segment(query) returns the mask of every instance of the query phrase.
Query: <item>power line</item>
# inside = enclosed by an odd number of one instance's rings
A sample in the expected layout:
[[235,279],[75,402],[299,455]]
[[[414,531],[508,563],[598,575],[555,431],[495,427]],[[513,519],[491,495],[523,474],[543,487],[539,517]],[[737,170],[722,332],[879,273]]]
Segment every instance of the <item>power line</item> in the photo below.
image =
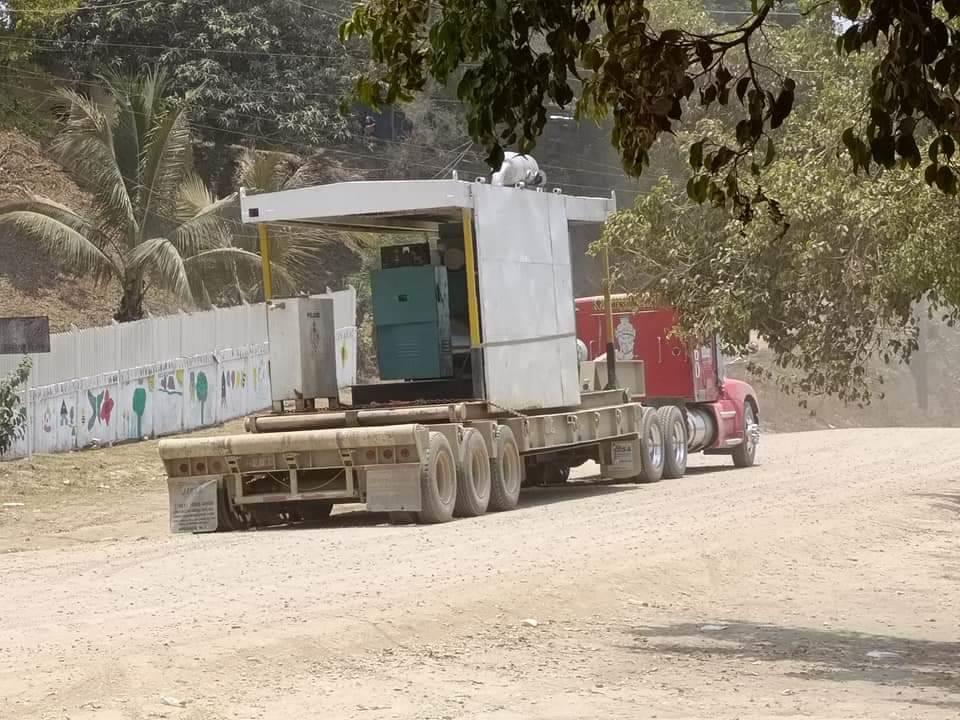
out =
[[[244,138],[265,141],[271,144],[297,149],[311,154],[319,150],[327,153],[365,160],[385,160],[374,155],[333,148],[312,145],[244,131],[213,126],[192,121],[191,126]],[[597,190],[606,194],[613,190],[632,194],[640,191],[636,188],[630,188],[619,186],[570,183],[561,184],[565,187],[573,187],[590,190]],[[574,173],[596,174],[606,177],[618,177],[611,174],[554,165],[544,164],[543,168]],[[434,171],[448,172],[447,166],[413,160],[406,160],[404,164]],[[59,99],[59,95],[23,86],[9,84],[0,82],[1,85],[14,89],[18,89],[44,96]],[[391,141],[400,146],[426,148],[430,146],[411,145],[400,141]],[[343,167],[347,169],[363,172],[370,172],[372,168],[356,167]],[[457,150],[441,151],[448,154]],[[380,168],[381,172],[386,168]]]
[[73,8],[65,8],[49,10],[38,9],[16,10],[6,7],[5,12],[12,16],[23,15],[64,15],[82,12],[90,12],[123,8],[143,4],[151,0],[125,0],[114,4],[95,6],[85,6]]
[[328,10],[309,5],[299,0],[289,0],[293,3],[306,9],[314,11],[326,16],[345,22],[349,20],[349,18],[338,14]]
[[[45,51],[56,52],[69,52],[58,45],[66,45],[88,47],[98,47],[185,52],[190,52],[204,54],[215,54],[302,59],[331,60],[345,60],[344,55],[330,55],[278,52],[263,50],[221,49],[130,43],[123,43],[99,40],[90,40],[48,39],[11,36],[0,39],[0,41],[7,43],[18,42],[45,44],[46,48],[40,47]],[[368,59],[363,55],[353,53],[354,59]],[[345,53],[349,56],[352,52],[345,48]]]
[[[597,165],[617,172],[608,172],[579,168],[572,168],[553,164],[541,163],[542,167],[547,170],[594,175],[604,177],[621,179],[625,176],[618,168],[604,164]],[[404,141],[400,141],[383,138],[370,138],[375,142],[434,151],[444,154],[462,151],[462,157],[472,152],[469,146],[464,150],[462,143],[451,149],[446,149]],[[278,122],[275,118],[266,117],[234,110],[233,115],[253,120],[268,122]],[[66,82],[75,82],[68,78],[24,70],[23,73],[42,79],[50,78]],[[226,108],[199,106],[208,111],[218,112]],[[261,139],[267,139],[273,142],[286,142],[282,139],[270,138],[261,135]],[[328,149],[328,151],[345,153],[350,151]],[[483,163],[483,160],[474,154],[477,163]],[[230,132],[231,128],[222,128],[223,131]],[[77,81],[83,84],[90,84],[83,81]],[[445,165],[440,174],[445,170]]]

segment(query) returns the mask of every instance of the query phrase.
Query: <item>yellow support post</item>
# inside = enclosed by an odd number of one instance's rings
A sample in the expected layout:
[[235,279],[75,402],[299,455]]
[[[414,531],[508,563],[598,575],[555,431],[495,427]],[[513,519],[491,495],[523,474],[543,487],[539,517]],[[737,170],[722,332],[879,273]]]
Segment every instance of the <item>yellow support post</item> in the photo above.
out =
[[267,224],[261,223],[258,226],[258,230],[261,260],[264,300],[267,301],[271,300],[273,296],[272,273],[269,239]]
[[606,322],[606,357],[607,377],[608,381],[605,389],[615,389],[617,385],[614,328],[611,289],[611,275],[608,245],[604,244],[603,249],[605,318]]
[[609,251],[606,245],[604,245],[603,253],[604,271],[604,289],[605,315],[608,343],[613,342],[614,325],[613,320],[611,289],[611,276],[609,256]]
[[467,208],[463,208],[462,213],[464,248],[464,258],[467,287],[468,318],[471,348],[476,349],[480,347],[481,341],[476,276],[476,265],[474,251],[474,243],[472,223],[472,211]]

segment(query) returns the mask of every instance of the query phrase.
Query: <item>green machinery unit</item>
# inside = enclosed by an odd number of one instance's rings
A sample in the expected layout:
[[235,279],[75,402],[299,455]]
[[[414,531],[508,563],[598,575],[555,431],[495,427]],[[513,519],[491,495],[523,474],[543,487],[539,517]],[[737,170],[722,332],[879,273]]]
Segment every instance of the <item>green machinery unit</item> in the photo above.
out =
[[382,269],[373,271],[371,276],[373,315],[377,349],[378,368],[381,380],[419,380],[449,378],[453,373],[447,267],[430,264],[428,247],[425,265],[421,252],[406,252],[401,256],[394,245],[389,254],[382,253]]

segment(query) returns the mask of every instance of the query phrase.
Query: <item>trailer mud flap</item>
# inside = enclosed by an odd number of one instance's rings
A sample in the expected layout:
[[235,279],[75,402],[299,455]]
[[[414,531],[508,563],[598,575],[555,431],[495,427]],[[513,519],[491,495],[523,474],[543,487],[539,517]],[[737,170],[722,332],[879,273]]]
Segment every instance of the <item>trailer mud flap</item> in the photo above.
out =
[[642,473],[642,446],[639,439],[612,441],[601,446],[601,474],[605,477],[618,480],[625,480],[637,477]]
[[382,467],[366,468],[366,502],[368,510],[374,512],[418,512],[422,510],[420,481],[421,471],[420,464],[399,464]]
[[218,491],[219,477],[206,477],[174,478],[168,479],[170,527],[172,533],[201,533],[216,532],[218,525]]

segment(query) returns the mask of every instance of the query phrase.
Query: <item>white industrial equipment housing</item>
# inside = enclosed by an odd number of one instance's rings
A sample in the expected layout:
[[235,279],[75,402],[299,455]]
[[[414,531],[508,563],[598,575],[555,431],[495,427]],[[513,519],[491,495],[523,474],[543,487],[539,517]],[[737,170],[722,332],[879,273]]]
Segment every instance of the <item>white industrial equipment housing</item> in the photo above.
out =
[[569,233],[569,223],[603,223],[615,209],[615,198],[593,198],[450,179],[446,180],[349,182],[248,196],[241,191],[242,219],[248,223],[303,223],[355,231],[435,233],[439,225],[462,222],[464,209],[470,211],[474,243],[483,381],[482,398],[491,405],[512,410],[573,407],[581,403]]
[[274,410],[281,413],[286,409],[303,410],[302,401],[336,401],[338,394],[334,297],[313,296],[290,298],[269,302],[267,306],[268,334],[272,347],[287,348],[284,352],[273,352],[270,365],[271,391]]

